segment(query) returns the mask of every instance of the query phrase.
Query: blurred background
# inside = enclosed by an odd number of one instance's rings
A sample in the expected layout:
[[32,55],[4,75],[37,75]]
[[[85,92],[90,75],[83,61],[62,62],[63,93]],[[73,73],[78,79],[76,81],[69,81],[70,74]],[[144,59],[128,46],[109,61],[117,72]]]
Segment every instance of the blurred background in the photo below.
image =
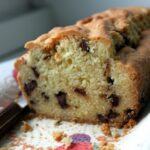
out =
[[150,0],[123,0],[125,1],[119,0],[0,0],[0,62],[8,60],[16,57],[24,53],[25,51],[23,47],[26,41],[31,40],[35,38],[41,34],[49,31],[52,27],[57,26],[62,26],[72,24],[77,20],[85,17],[97,12],[102,11],[111,7],[115,7],[136,6],[143,6],[150,7]]

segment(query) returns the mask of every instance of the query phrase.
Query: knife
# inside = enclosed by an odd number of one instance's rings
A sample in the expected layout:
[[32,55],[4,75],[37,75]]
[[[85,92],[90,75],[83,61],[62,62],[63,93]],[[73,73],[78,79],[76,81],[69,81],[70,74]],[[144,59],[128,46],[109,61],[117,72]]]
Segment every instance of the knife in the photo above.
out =
[[9,101],[9,103],[5,100],[0,100],[1,103],[0,104],[1,111],[0,112],[0,138],[10,129],[20,120],[24,118],[23,117],[29,112],[29,107],[27,106],[27,102],[22,98],[24,97],[20,97],[18,101],[19,102],[15,102]]

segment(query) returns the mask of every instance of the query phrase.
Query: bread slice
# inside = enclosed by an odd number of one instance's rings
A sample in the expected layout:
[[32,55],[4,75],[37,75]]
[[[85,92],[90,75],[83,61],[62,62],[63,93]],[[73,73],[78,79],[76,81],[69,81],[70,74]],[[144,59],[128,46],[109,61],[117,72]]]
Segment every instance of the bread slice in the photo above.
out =
[[57,118],[64,120],[91,123],[105,122],[123,124],[130,119],[135,119],[146,99],[150,98],[149,94],[150,84],[150,30],[150,9],[141,7],[137,8],[112,9],[94,15],[79,21],[75,25],[55,28],[49,32],[40,36],[36,40],[30,41],[25,44],[25,48],[29,51],[24,55],[16,60],[15,67],[18,73],[17,78],[19,86],[30,107],[34,109],[38,114],[42,114],[53,118]]

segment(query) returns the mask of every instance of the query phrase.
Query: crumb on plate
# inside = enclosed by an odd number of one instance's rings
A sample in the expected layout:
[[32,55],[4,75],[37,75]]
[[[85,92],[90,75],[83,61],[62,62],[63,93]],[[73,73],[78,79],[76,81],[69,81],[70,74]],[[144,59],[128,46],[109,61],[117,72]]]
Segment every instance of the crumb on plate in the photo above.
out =
[[134,119],[130,119],[123,127],[125,129],[130,129],[134,127],[137,123]]
[[56,140],[58,142],[60,142],[65,136],[66,138],[66,134],[63,132],[58,132],[54,131],[52,134],[52,135],[55,141]]
[[111,143],[109,143],[105,141],[104,141],[100,143],[100,150],[115,150],[115,145]]
[[21,131],[24,132],[29,132],[33,130],[33,128],[25,121],[23,121],[23,123],[21,127]]
[[108,123],[104,123],[100,126],[102,133],[103,131],[104,135],[109,136],[111,136],[111,132],[110,127]]
[[114,129],[114,130],[111,131],[111,134],[113,138],[117,141],[118,141],[121,136],[121,132],[120,134],[119,131]]

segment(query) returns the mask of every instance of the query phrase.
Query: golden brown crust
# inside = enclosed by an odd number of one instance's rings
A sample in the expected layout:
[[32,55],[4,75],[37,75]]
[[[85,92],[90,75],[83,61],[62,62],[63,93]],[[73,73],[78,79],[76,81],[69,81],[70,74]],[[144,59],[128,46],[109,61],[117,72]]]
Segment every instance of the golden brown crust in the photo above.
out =
[[[37,38],[36,40],[30,41],[25,44],[25,48],[30,49],[38,47],[47,48],[48,46],[48,49],[52,48],[57,42],[59,40],[65,36],[74,35],[80,36],[84,38],[91,39],[102,39],[107,42],[112,43],[112,41],[111,34],[117,31],[117,32],[121,33],[128,32],[127,35],[130,31],[128,30],[136,30],[132,32],[134,33],[133,34],[129,35],[129,39],[133,41],[130,41],[135,43],[139,39],[138,32],[143,28],[143,24],[149,22],[145,19],[150,13],[150,9],[141,7],[132,7],[134,8],[118,9],[112,9],[96,14],[92,16],[79,21],[74,25],[65,27],[58,27],[53,29],[49,32],[46,34],[44,34]],[[136,36],[134,40],[132,36]],[[141,22],[142,24],[138,23]],[[136,22],[135,23],[135,24],[132,23]]]
[[[150,97],[150,92],[149,94],[150,86],[150,79],[149,81],[150,69],[149,65],[150,63],[150,49],[149,45],[150,41],[150,30],[145,30],[142,34],[142,39],[140,40],[139,45],[136,49],[129,47],[124,47],[120,52],[118,55],[120,57],[119,61],[121,62],[129,68],[128,71],[132,80],[133,82],[134,80],[135,87],[137,92],[135,94],[135,99],[137,99],[141,100],[141,104],[143,103],[142,100],[145,101]],[[139,109],[139,104],[136,104],[135,102],[135,107],[136,105]]]
[[19,70],[20,66],[25,63],[25,61],[24,57],[19,57],[21,58],[18,58],[14,65],[14,67],[17,69],[15,70]]

